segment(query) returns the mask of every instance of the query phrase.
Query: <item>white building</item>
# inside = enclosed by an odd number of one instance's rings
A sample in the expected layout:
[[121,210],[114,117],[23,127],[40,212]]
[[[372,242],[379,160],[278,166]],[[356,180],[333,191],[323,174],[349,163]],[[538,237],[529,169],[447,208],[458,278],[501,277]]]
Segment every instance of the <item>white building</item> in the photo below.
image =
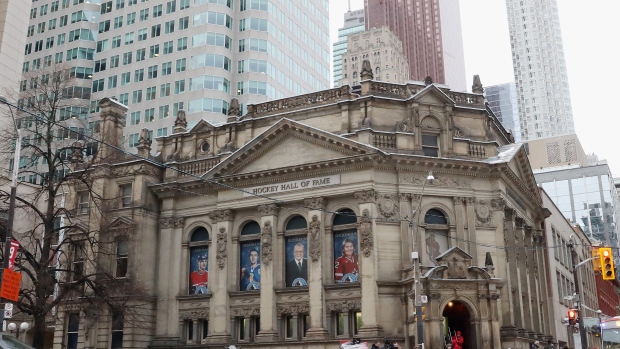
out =
[[463,42],[459,1],[455,0],[439,0],[439,7],[441,22],[441,40],[443,47],[443,57],[445,77],[446,84],[454,91],[464,92],[468,91],[465,73],[465,64]]
[[333,81],[335,87],[339,86],[339,82],[342,77],[342,57],[347,51],[347,39],[349,35],[360,32],[365,31],[365,19],[364,10],[357,10],[355,11],[349,11],[344,14],[344,23],[343,27],[338,29],[338,41],[333,44]]
[[4,95],[8,98],[6,89],[13,91],[17,88],[20,75],[20,70],[24,57],[23,52],[26,39],[26,32],[28,24],[28,12],[30,9],[30,2],[22,0],[3,0],[0,4],[0,95]]
[[509,28],[513,57],[513,63],[516,85],[519,98],[519,107],[521,118],[521,130],[523,139],[527,140],[575,133],[566,66],[562,41],[557,2],[556,0],[527,1],[523,0],[506,0],[507,5]]
[[226,121],[229,104],[233,97],[238,97],[243,112],[249,104],[311,92],[327,88],[330,80],[328,0],[293,0],[150,0],[40,0],[32,5],[38,16],[31,18],[26,58],[29,70],[55,62],[66,62],[75,69],[75,76],[81,80],[92,103],[89,111],[83,109],[75,127],[87,127],[87,120],[99,120],[97,101],[105,97],[114,97],[129,107],[124,145],[134,152],[141,128],[149,128],[154,138],[172,133],[172,117],[180,109],[186,110],[188,122],[194,123],[202,119],[215,123]]

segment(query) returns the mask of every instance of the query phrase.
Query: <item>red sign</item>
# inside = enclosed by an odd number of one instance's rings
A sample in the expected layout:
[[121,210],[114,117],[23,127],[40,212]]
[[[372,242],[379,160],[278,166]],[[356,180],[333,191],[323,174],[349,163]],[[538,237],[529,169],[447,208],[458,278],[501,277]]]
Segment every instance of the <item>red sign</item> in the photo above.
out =
[[10,249],[9,264],[8,268],[12,270],[14,269],[14,265],[18,250],[20,245],[18,241],[13,239],[12,241],[11,239]]
[[0,297],[16,302],[18,301],[19,294],[22,275],[18,272],[9,269],[5,269],[3,273],[2,281],[2,285],[0,291]]

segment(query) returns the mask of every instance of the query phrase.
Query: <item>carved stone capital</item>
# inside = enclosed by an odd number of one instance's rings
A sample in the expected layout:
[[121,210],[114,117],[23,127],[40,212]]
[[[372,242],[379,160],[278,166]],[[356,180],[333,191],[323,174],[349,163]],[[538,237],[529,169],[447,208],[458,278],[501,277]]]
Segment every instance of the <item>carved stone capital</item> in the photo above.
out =
[[523,229],[525,220],[524,219],[523,217],[517,216],[515,218],[515,227],[518,229]]
[[354,197],[358,200],[358,203],[373,203],[376,201],[377,193],[373,190],[366,190],[362,191],[359,191],[354,193]]
[[198,319],[207,320],[209,319],[210,310],[209,307],[204,309],[196,310],[180,310],[179,313],[179,318],[182,320],[200,320]]
[[456,196],[454,197],[452,197],[453,201],[453,204],[456,205],[462,205],[464,201],[464,198]]
[[406,202],[410,200],[411,200],[411,194],[409,193],[399,193],[398,196],[400,202]]
[[326,203],[326,199],[322,197],[312,197],[314,198],[309,198],[304,200],[304,206],[305,206],[310,209],[315,210],[320,210],[324,209]]
[[278,304],[277,307],[277,314],[280,315],[289,315],[308,314],[309,312],[309,304],[307,303],[297,303],[293,304]]
[[473,205],[476,204],[476,198],[474,197],[465,197],[464,199],[465,203],[469,205]]
[[266,265],[269,265],[273,258],[272,243],[272,227],[270,221],[266,221],[263,226],[261,232],[261,262]]
[[491,206],[494,211],[502,211],[504,210],[506,206],[506,202],[505,199],[501,198],[491,199]]
[[160,225],[161,229],[167,229],[182,228],[184,223],[184,217],[172,216],[168,217],[161,217],[159,220]]
[[504,207],[505,220],[508,221],[513,220],[516,213],[516,210],[510,207]]
[[370,257],[371,253],[373,249],[373,241],[372,220],[370,217],[369,211],[365,209],[360,220],[357,224],[358,228],[358,233],[360,237],[360,245],[362,253],[366,257]]
[[221,270],[226,266],[227,253],[227,237],[226,228],[220,227],[219,231],[217,235],[217,245],[216,258],[218,266]]
[[321,238],[320,234],[321,230],[321,223],[317,215],[313,215],[311,220],[308,226],[309,244],[309,253],[312,261],[316,262],[320,259],[321,253]]
[[351,310],[361,310],[361,300],[334,300],[332,301],[327,301],[326,306],[328,311],[341,312],[347,312]]
[[278,206],[274,204],[269,204],[265,205],[261,205],[257,207],[257,209],[262,216],[272,216],[277,214],[279,210]]
[[230,309],[230,314],[231,318],[239,317],[248,318],[254,316],[259,316],[260,314],[260,307],[256,306],[255,307],[233,308]]
[[214,223],[222,222],[227,221],[231,221],[233,220],[235,215],[233,210],[225,209],[227,210],[217,210],[207,214],[211,221]]

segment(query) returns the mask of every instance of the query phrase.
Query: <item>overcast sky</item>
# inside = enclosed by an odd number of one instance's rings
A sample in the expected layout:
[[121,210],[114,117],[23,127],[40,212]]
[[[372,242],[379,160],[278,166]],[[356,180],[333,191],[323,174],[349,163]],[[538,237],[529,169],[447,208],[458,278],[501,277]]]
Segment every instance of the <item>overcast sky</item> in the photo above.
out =
[[[560,17],[576,131],[586,153],[596,153],[600,159],[607,159],[615,177],[620,177],[620,109],[612,103],[620,100],[620,91],[616,85],[620,83],[620,69],[617,64],[620,59],[618,43],[620,0],[590,0],[585,2],[576,0],[558,0]],[[483,85],[491,85],[509,82],[513,79],[512,64],[505,1],[501,0],[460,0],[461,17],[464,46],[467,83],[471,86],[473,74],[479,74]],[[330,0],[330,33],[333,43],[337,38],[337,29],[343,25],[343,15],[348,9],[348,0]],[[351,0],[351,10],[363,9],[363,0]]]

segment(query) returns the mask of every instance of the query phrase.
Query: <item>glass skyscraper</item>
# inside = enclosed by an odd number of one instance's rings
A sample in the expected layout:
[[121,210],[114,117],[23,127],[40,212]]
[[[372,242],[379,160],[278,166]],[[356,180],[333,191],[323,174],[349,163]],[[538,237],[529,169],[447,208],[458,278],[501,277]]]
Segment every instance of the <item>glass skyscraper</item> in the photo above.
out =
[[343,78],[342,71],[342,57],[347,51],[347,37],[351,34],[361,32],[365,30],[365,19],[364,10],[357,10],[355,11],[350,11],[344,14],[344,23],[343,27],[338,29],[338,41],[333,44],[333,85],[337,88],[339,80]]
[[512,132],[516,142],[521,142],[521,136],[516,86],[514,82],[504,84],[496,85],[485,87],[485,95],[491,109],[505,128]]

